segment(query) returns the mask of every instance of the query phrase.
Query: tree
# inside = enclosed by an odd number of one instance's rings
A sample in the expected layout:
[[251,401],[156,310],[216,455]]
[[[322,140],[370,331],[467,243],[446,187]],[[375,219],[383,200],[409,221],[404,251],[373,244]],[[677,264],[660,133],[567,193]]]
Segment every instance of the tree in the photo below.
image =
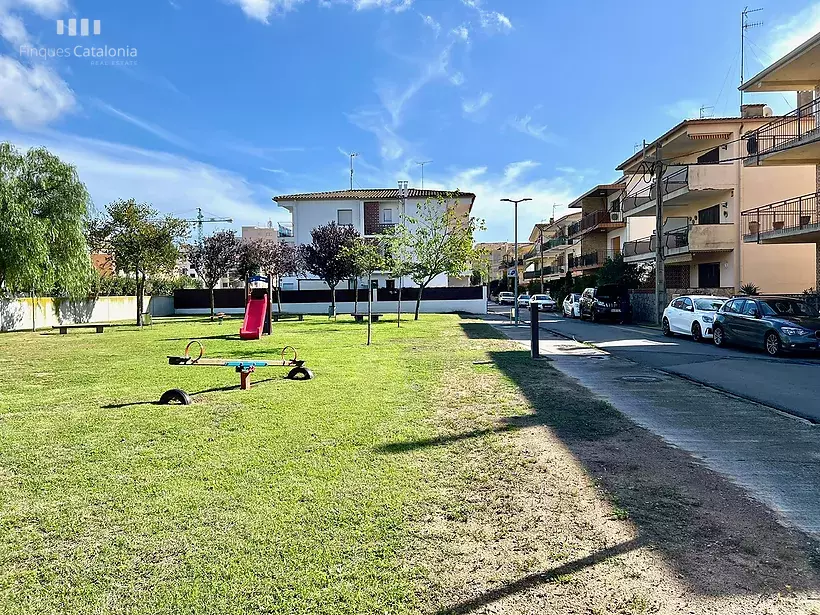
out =
[[419,206],[417,216],[403,216],[402,223],[395,228],[391,249],[407,254],[407,267],[410,277],[419,286],[415,310],[415,320],[418,320],[423,291],[436,276],[443,274],[455,276],[462,275],[477,254],[473,241],[473,236],[476,230],[484,229],[483,222],[473,218],[464,219],[458,216],[454,208],[448,204],[448,199],[454,199],[454,195],[439,195],[435,201],[429,198]]
[[409,247],[401,236],[397,236],[396,231],[398,227],[394,226],[387,229],[387,231],[379,238],[385,250],[385,268],[389,270],[391,277],[398,280],[397,321],[397,327],[401,328],[402,303],[402,295],[405,277],[411,275],[410,266],[411,260],[409,252]]
[[276,280],[272,286],[277,290],[278,311],[281,312],[281,277],[297,274],[301,268],[297,249],[291,244],[277,242],[269,239],[257,239],[255,240],[242,240],[238,246],[236,272],[245,279],[259,273],[270,276]]
[[91,223],[89,237],[91,245],[112,254],[116,270],[134,274],[136,285],[137,309],[136,324],[142,327],[143,297],[145,292],[146,278],[169,273],[176,265],[179,255],[178,242],[188,235],[188,226],[185,221],[171,216],[159,217],[159,213],[148,204],[129,199],[115,201],[107,206],[105,214]]
[[633,263],[625,263],[623,254],[619,253],[614,258],[608,257],[597,273],[597,281],[599,285],[618,285],[630,289],[639,288],[643,282],[646,276],[646,272],[638,265]]
[[221,278],[225,277],[236,267],[239,242],[234,231],[219,231],[188,248],[188,258],[192,267],[203,280],[210,295],[210,319],[214,320],[214,288]]
[[85,187],[80,181],[74,167],[63,162],[44,148],[33,148],[22,154],[9,143],[0,143],[0,288],[12,293],[31,292],[55,292],[76,298],[88,292],[93,280],[92,270],[86,238],[90,198]]
[[373,273],[385,267],[385,259],[383,253],[383,248],[378,241],[359,239],[345,246],[342,251],[343,257],[353,263],[353,268],[368,279],[368,313],[367,336],[367,346],[371,345],[372,333],[371,335],[372,324],[371,320],[372,314],[372,277]]
[[336,288],[340,281],[351,277],[353,269],[350,259],[344,253],[344,248],[354,243],[360,236],[356,229],[348,225],[338,225],[335,221],[329,224],[317,227],[311,231],[312,243],[299,246],[299,258],[306,270],[323,280],[331,290],[331,305],[333,314],[336,314]]

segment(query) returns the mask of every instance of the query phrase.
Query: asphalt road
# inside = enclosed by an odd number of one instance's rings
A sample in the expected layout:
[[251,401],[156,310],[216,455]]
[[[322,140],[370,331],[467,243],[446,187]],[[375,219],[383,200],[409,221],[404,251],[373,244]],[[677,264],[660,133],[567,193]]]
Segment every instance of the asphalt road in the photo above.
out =
[[[563,319],[560,314],[542,313],[540,320],[542,328],[582,342],[589,343],[618,357],[627,359],[645,367],[666,371],[816,422],[820,424],[820,360],[807,357],[770,358],[761,351],[738,348],[719,348],[710,342],[698,343],[682,337],[666,338],[656,329],[638,326],[610,324],[595,324],[575,319]],[[490,311],[508,313],[511,307],[491,305]],[[522,310],[522,317],[529,315]]]

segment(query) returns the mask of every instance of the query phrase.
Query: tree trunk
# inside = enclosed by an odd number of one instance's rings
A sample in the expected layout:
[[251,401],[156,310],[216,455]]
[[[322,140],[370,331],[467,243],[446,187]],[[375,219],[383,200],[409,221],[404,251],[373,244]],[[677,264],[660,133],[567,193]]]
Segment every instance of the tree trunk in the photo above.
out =
[[277,297],[277,302],[278,312],[280,313],[282,312],[281,299],[281,287],[277,285],[276,291]]
[[210,285],[209,289],[210,293],[210,320],[213,321],[214,319],[214,287]]
[[354,278],[354,313],[358,313],[358,278]]
[[144,276],[141,276],[139,270],[136,273],[136,288],[137,320],[137,326],[142,327],[143,325],[143,302],[144,280]]
[[414,320],[418,321],[419,317],[420,305],[422,298],[422,293],[426,285],[420,285],[418,290],[418,294],[416,303]]
[[400,280],[398,294],[397,313],[397,317],[398,325],[399,329],[401,325],[401,317],[402,311],[401,304],[403,284],[401,278]]
[[371,345],[371,341],[372,337],[371,333],[372,323],[372,277],[370,274],[368,277],[368,314],[367,337],[367,346]]
[[331,289],[331,300],[332,316],[335,320],[336,314],[336,286],[334,285]]

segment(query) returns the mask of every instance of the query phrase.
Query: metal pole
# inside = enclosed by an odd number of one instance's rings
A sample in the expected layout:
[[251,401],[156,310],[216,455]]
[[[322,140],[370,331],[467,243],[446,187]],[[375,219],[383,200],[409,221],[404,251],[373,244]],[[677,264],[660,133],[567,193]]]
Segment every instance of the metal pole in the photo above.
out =
[[539,338],[539,333],[540,329],[539,324],[539,308],[537,303],[531,303],[530,307],[531,315],[531,358],[536,359],[540,357]]
[[654,167],[655,165],[656,197],[656,256],[655,260],[656,274],[655,294],[656,296],[656,313],[657,323],[661,325],[663,311],[665,307],[665,297],[666,291],[663,246],[663,187],[662,182],[664,171],[664,167],[662,159],[662,147],[659,142],[656,146]]
[[541,257],[540,268],[540,291],[543,295],[544,291],[544,261],[543,238],[543,228],[539,226],[539,240]]
[[519,323],[519,317],[518,294],[519,290],[518,271],[518,201],[514,201],[514,266],[515,270],[514,283],[514,312],[515,316],[514,321],[517,327]]

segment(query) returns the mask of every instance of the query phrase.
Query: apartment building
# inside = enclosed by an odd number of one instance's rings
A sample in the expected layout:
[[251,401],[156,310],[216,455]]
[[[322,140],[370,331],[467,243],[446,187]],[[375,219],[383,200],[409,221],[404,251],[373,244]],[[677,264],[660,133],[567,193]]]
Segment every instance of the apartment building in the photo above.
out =
[[740,86],[743,92],[797,92],[797,108],[784,116],[774,119],[745,133],[742,151],[746,156],[743,162],[744,172],[775,173],[784,169],[799,169],[806,180],[786,187],[785,193],[772,194],[764,181],[749,190],[761,190],[755,193],[756,206],[745,208],[741,215],[740,228],[744,248],[761,260],[775,258],[785,250],[793,250],[794,259],[780,272],[791,278],[798,277],[800,283],[791,288],[796,292],[809,288],[820,289],[820,172],[820,54],[820,32]]
[[543,280],[544,284],[560,278],[566,274],[570,260],[575,256],[574,247],[568,237],[568,228],[580,220],[581,216],[577,211],[556,219],[534,225],[529,237],[532,247],[526,254],[526,258],[524,263],[523,280],[527,282],[535,280]]
[[816,181],[814,168],[795,166],[752,166],[744,163],[746,143],[742,137],[772,122],[771,110],[761,105],[744,105],[741,117],[693,119],[679,123],[649,145],[647,151],[652,153],[659,144],[666,166],[661,182],[647,175],[643,152],[633,155],[617,167],[624,173],[626,185],[621,207],[624,220],[644,218],[650,221],[647,229],[654,229],[658,189],[663,196],[663,230],[660,242],[653,230],[644,236],[631,238],[622,245],[626,262],[653,262],[659,244],[664,253],[667,288],[695,288],[727,293],[738,291],[742,283],[754,283],[765,293],[799,293],[813,284],[816,277],[815,267],[796,267],[814,254],[814,246],[796,244],[767,247],[742,240],[741,217],[743,213],[802,191],[814,190]]

